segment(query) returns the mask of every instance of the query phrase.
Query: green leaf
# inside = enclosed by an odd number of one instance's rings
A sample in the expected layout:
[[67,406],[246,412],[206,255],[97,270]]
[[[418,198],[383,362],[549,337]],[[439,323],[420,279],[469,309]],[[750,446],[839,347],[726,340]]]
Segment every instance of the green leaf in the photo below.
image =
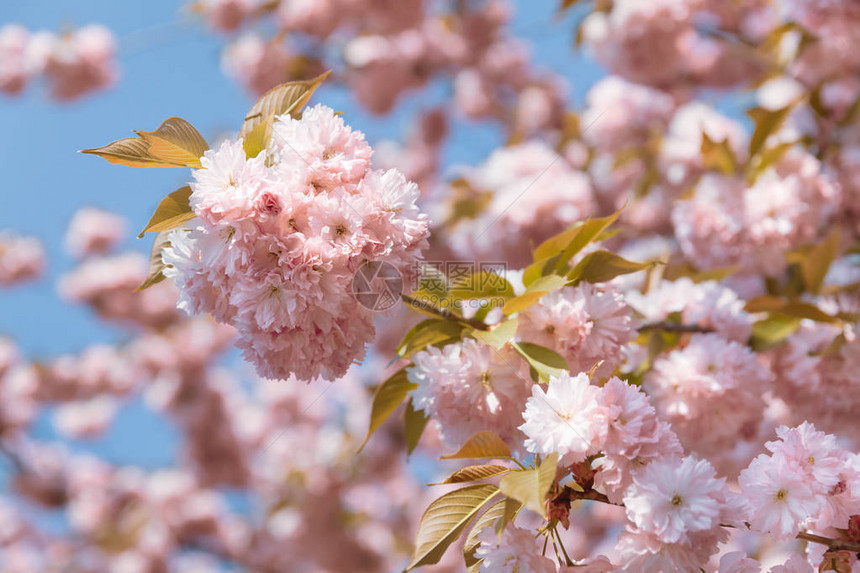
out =
[[607,228],[615,222],[620,215],[622,210],[619,210],[614,213],[606,217],[586,220],[579,228],[579,231],[569,244],[562,252],[556,264],[556,272],[562,273],[567,267],[568,262],[584,248],[596,240],[605,232]]
[[763,312],[778,312],[785,315],[803,319],[808,319],[820,322],[831,323],[839,323],[841,318],[829,314],[823,311],[813,304],[798,300],[790,300],[778,297],[768,295],[764,295],[748,300],[744,308],[748,312],[752,313]]
[[789,150],[795,146],[798,142],[783,142],[774,145],[763,150],[751,161],[748,167],[747,183],[752,186],[764,172],[770,167],[781,160]]
[[569,281],[564,277],[557,275],[549,275],[535,280],[526,290],[523,294],[510,299],[506,302],[503,308],[503,313],[508,316],[521,311],[527,308],[536,302],[546,294],[563,286],[567,285]]
[[290,82],[279,85],[265,93],[254,105],[247,115],[240,131],[239,136],[244,139],[259,125],[281,115],[288,114],[293,118],[309,100],[314,91],[331,74],[330,70],[311,80]]
[[168,239],[169,231],[161,231],[156,236],[154,240],[150,255],[149,266],[147,277],[143,283],[134,290],[138,292],[160,282],[166,278],[162,272],[165,266],[162,260],[162,250],[171,244]]
[[413,293],[413,297],[419,294],[433,296],[443,299],[448,293],[448,278],[445,274],[442,269],[437,266],[428,264],[421,267],[418,289]]
[[470,485],[446,494],[431,503],[422,516],[416,540],[416,547],[411,561],[406,570],[411,570],[420,566],[438,563],[445,551],[462,533],[466,526],[487,503],[498,494],[498,488],[490,484]]
[[699,283],[709,281],[719,282],[732,275],[740,271],[742,267],[738,265],[734,266],[718,267],[701,271],[686,263],[681,265],[673,265],[667,268],[663,278],[673,281],[683,277],[687,277],[695,283]]
[[735,174],[737,169],[735,163],[735,158],[734,153],[729,144],[728,137],[719,142],[712,140],[707,133],[703,130],[700,150],[701,158],[705,169],[719,172],[730,176]]
[[429,419],[426,415],[423,410],[415,410],[413,406],[413,402],[411,398],[407,404],[405,412],[405,437],[407,445],[407,455],[411,454],[417,446]]
[[567,247],[579,233],[581,229],[581,223],[576,223],[562,232],[543,241],[533,252],[533,259],[536,261],[545,260],[558,255],[567,248]]
[[800,318],[775,313],[767,318],[756,322],[752,326],[752,333],[749,345],[754,351],[763,351],[776,347],[795,332],[799,328],[801,320]]
[[768,137],[778,130],[787,118],[793,108],[793,104],[777,110],[770,110],[760,107],[753,108],[747,111],[747,115],[755,122],[755,128],[749,144],[749,156],[752,158],[757,155],[763,148]]
[[164,121],[157,130],[152,132],[136,131],[137,134],[149,144],[149,153],[153,156],[168,163],[197,168],[201,168],[200,158],[209,148],[207,142],[190,123],[180,117],[171,117]]
[[523,505],[521,502],[510,498],[505,498],[505,510],[501,519],[497,522],[495,527],[497,535],[500,537],[508,524],[513,522]]
[[553,350],[536,344],[525,342],[511,343],[514,348],[529,364],[533,372],[533,377],[538,382],[544,384],[549,383],[550,377],[559,377],[563,372],[567,371],[569,367],[565,359],[559,354]]
[[611,225],[616,221],[623,209],[608,216],[600,218],[590,218],[583,222],[578,223],[559,234],[546,240],[534,250],[534,261],[545,259],[561,254],[559,264],[565,264],[582,249],[595,240]]
[[828,271],[833,261],[838,257],[841,243],[839,228],[835,227],[825,240],[813,247],[800,257],[799,263],[802,277],[807,290],[814,294],[819,294]]
[[474,338],[498,350],[513,339],[516,334],[518,323],[517,319],[513,318],[496,325],[490,330],[485,331],[479,330],[472,330],[470,333]]
[[504,476],[500,482],[499,489],[505,495],[523,503],[525,507],[537,512],[542,516],[546,513],[544,505],[546,496],[550,489],[556,477],[558,454],[552,454],[544,459],[537,468],[532,469],[515,471]]
[[640,263],[627,260],[616,254],[605,250],[599,250],[588,254],[571,270],[567,277],[571,282],[576,283],[583,281],[591,283],[606,282],[618,276],[643,270],[655,264],[655,262]]
[[481,431],[472,436],[456,453],[449,455],[440,457],[440,459],[511,459],[511,453],[506,443],[497,435],[490,431]]
[[502,499],[490,506],[475,522],[468,534],[463,548],[464,558],[467,567],[472,567],[480,563],[483,560],[475,558],[475,552],[480,544],[479,536],[484,529],[491,526],[504,516],[506,504],[506,500]]
[[243,140],[243,148],[248,159],[257,157],[268,145],[271,139],[273,133],[274,119],[275,116],[267,116],[261,120],[258,124],[249,131]]
[[139,234],[137,238],[142,238],[146,232],[157,232],[170,230],[192,219],[195,215],[189,203],[190,198],[192,191],[189,186],[185,186],[171,193],[161,201],[155,211],[147,225]]
[[480,465],[467,466],[456,471],[443,481],[437,484],[429,484],[431,485],[452,484],[479,481],[503,474],[513,470],[509,467],[493,464],[484,464]]
[[513,287],[504,276],[492,271],[478,271],[464,277],[450,280],[448,290],[448,298],[460,300],[483,299],[501,297],[507,298],[514,295]]
[[363,449],[372,434],[384,423],[403,401],[411,390],[418,386],[408,381],[406,367],[399,370],[377,387],[372,400],[371,414],[369,428],[366,436],[360,447],[359,452]]
[[106,159],[109,163],[137,167],[182,167],[182,164],[165,161],[156,157],[150,153],[150,144],[142,138],[126,138],[111,143],[103,147],[81,150],[81,153],[97,155]]
[[396,349],[397,356],[407,357],[418,351],[435,344],[460,338],[464,325],[455,321],[438,318],[424,320],[410,329]]
[[558,255],[538,260],[526,267],[523,272],[522,279],[524,286],[528,287],[540,277],[552,274],[555,268],[557,262],[560,258],[560,252]]

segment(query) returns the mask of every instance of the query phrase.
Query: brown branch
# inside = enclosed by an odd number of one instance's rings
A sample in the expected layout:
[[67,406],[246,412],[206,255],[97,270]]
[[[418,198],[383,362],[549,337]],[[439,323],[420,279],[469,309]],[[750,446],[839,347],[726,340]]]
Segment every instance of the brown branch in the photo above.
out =
[[406,303],[414,308],[440,317],[449,320],[457,321],[467,325],[477,330],[487,331],[493,330],[493,326],[487,324],[482,321],[477,320],[460,316],[447,309],[440,308],[426,302],[417,299],[409,295],[401,294],[401,299]]
[[594,490],[588,490],[584,492],[577,492],[572,490],[570,496],[571,500],[591,500],[618,506],[623,507],[623,504],[615,503],[609,500],[607,496]]
[[828,546],[831,550],[847,550],[856,553],[860,552],[860,543],[843,540],[837,540],[805,532],[801,532],[795,537],[798,539],[821,544]]
[[645,332],[655,330],[660,330],[668,332],[683,333],[711,333],[716,331],[711,327],[694,324],[684,324],[662,321],[661,322],[647,323],[638,328],[638,332]]

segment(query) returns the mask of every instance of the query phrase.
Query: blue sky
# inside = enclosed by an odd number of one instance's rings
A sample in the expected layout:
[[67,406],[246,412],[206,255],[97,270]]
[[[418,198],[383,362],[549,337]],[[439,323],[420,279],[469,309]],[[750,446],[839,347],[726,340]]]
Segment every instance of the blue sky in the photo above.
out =
[[[124,214],[136,229],[144,224],[161,197],[186,183],[189,175],[188,169],[138,169],[111,165],[96,157],[77,154],[76,150],[95,147],[129,135],[131,129],[154,130],[164,118],[176,115],[189,120],[210,142],[237,127],[253,100],[219,70],[219,53],[223,39],[209,32],[175,0],[137,2],[110,0],[48,0],[22,1],[0,0],[0,23],[18,22],[31,29],[57,29],[96,22],[107,26],[119,37],[121,78],[114,88],[68,105],[48,101],[40,85],[31,85],[22,97],[0,97],[0,115],[5,136],[0,141],[0,156],[5,167],[0,189],[0,227],[38,236],[48,250],[50,269],[44,281],[0,292],[0,333],[12,334],[27,353],[38,357],[76,351],[93,342],[114,339],[120,334],[93,320],[85,309],[65,304],[55,296],[55,279],[73,264],[62,249],[62,235],[71,216],[82,205],[97,206]],[[537,61],[566,75],[578,103],[599,72],[572,51],[572,16],[556,22],[552,16],[556,1],[520,2],[514,31],[532,44]],[[446,98],[450,88],[438,83],[387,118],[372,117],[358,109],[342,89],[326,87],[313,98],[344,112],[349,124],[366,132],[370,142],[401,136],[410,110],[429,106]],[[476,163],[501,141],[500,134],[487,124],[455,124],[451,143],[445,148],[445,164]],[[129,240],[131,247],[148,253],[148,240]]]
[[[75,210],[88,204],[120,213],[130,220],[133,232],[142,227],[161,198],[186,183],[190,176],[188,169],[138,169],[112,165],[99,158],[77,153],[80,149],[96,147],[130,135],[132,129],[153,130],[167,117],[180,116],[191,122],[211,143],[221,135],[237,129],[254,99],[220,72],[219,55],[224,39],[207,31],[202,23],[186,14],[177,0],[130,1],[126,0],[0,0],[0,25],[15,22],[35,31],[101,22],[119,37],[121,78],[114,88],[68,105],[48,101],[40,84],[31,85],[21,97],[0,97],[0,156],[4,172],[0,186],[0,228],[37,236],[45,245],[50,263],[44,280],[0,292],[0,335],[11,335],[29,357],[44,358],[79,351],[92,343],[121,340],[126,334],[94,319],[86,308],[65,303],[56,296],[56,280],[74,265],[62,246],[65,229]],[[173,464],[178,451],[178,436],[171,424],[135,399],[119,413],[108,435],[97,440],[69,444],[73,449],[91,451],[113,463],[131,463],[150,469]],[[572,48],[574,14],[559,22],[551,17],[557,2],[519,0],[514,32],[530,43],[537,62],[564,75],[571,85],[571,100],[580,107],[585,93],[601,72]],[[343,111],[348,124],[365,132],[370,142],[400,138],[413,111],[436,104],[448,97],[450,87],[440,82],[400,107],[389,118],[372,117],[360,110],[342,89],[323,86],[312,99]],[[501,133],[489,125],[456,122],[444,154],[445,166],[478,162],[503,141]],[[34,427],[35,438],[57,439],[47,411]],[[125,246],[148,253],[151,240],[129,238]],[[42,523],[62,528],[62,519],[43,515]]]

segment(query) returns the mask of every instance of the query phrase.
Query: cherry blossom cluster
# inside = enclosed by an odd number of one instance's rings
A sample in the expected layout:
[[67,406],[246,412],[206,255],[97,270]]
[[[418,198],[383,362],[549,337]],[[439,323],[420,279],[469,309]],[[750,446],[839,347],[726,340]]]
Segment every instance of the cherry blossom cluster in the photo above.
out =
[[[859,364],[860,172],[858,9],[852,0],[564,2],[583,15],[578,40],[609,74],[588,89],[581,109],[567,109],[564,81],[531,68],[526,48],[509,32],[511,13],[499,2],[200,0],[195,5],[216,31],[233,34],[222,65],[253,93],[330,68],[365,110],[383,115],[442,78],[449,95],[444,105],[423,100],[403,142],[370,143],[324,105],[276,118],[266,149],[253,154],[254,141],[231,139],[204,153],[190,186],[193,218],[169,232],[161,261],[168,280],[134,293],[148,275],[143,254],[117,252],[126,224],[109,213],[87,208],[74,216],[65,245],[78,264],[60,279],[57,292],[123,332],[122,340],[35,360],[8,338],[0,338],[0,454],[9,461],[11,486],[0,500],[0,562],[29,573],[62,562],[71,571],[391,571],[410,567],[408,553],[432,570],[488,572],[804,573],[860,570]],[[505,291],[484,308],[435,307],[408,296],[417,312],[372,313],[353,296],[353,277],[368,262],[387,262],[402,275],[405,291],[422,286],[416,265],[428,249],[435,260],[506,261]],[[179,447],[170,469],[127,468],[46,443],[35,429],[45,422],[64,437],[86,440],[102,436],[139,400],[179,432]],[[443,145],[454,114],[496,121],[509,141],[472,167],[448,166]],[[0,234],[0,285],[38,276],[43,251],[29,239]],[[6,92],[24,87],[32,57],[26,32],[7,27],[0,32],[0,84]],[[38,530],[20,501],[61,510],[72,534],[63,537]],[[441,498],[462,491],[486,495],[467,517]],[[230,363],[226,355],[235,340],[247,359],[265,381]],[[252,511],[239,510],[224,488],[241,491]],[[440,546],[462,533],[463,541],[441,554]]]
[[366,262],[387,263],[398,271],[406,286],[412,284],[428,232],[428,220],[417,208],[418,188],[396,170],[371,170],[371,148],[360,132],[353,131],[329,108],[321,105],[305,110],[300,120],[284,115],[275,120],[271,146],[255,157],[247,157],[241,140],[227,141],[201,158],[203,168],[195,170],[190,203],[196,217],[185,227],[169,233],[170,246],[164,249],[165,274],[173,279],[180,290],[180,307],[190,314],[209,313],[219,321],[237,327],[240,347],[262,376],[287,379],[292,373],[305,380],[320,376],[332,381],[345,374],[351,363],[364,357],[364,347],[374,337],[373,313],[352,294],[353,277]]
[[112,33],[104,26],[92,24],[59,35],[48,31],[32,32],[17,24],[7,24],[0,28],[0,92],[11,95],[20,94],[33,79],[40,77],[46,82],[50,98],[61,101],[70,101],[111,86],[117,79],[116,41]]
[[[135,294],[132,288],[146,276],[146,260],[117,250],[128,226],[123,218],[101,210],[86,207],[73,216],[65,239],[69,251],[80,262],[59,280],[63,293],[71,282],[80,295],[75,300],[124,331],[118,344],[102,342],[56,356],[31,358],[9,338],[0,338],[0,450],[9,484],[0,498],[0,512],[6,525],[0,535],[0,561],[9,572],[46,571],[60,563],[70,571],[96,572],[176,570],[213,573],[238,568],[260,571],[294,571],[345,570],[360,562],[368,572],[402,568],[422,506],[429,502],[424,484],[410,474],[401,455],[402,437],[394,433],[379,436],[366,447],[358,464],[354,455],[371,407],[365,385],[376,374],[355,369],[338,382],[338,392],[320,400],[329,383],[284,384],[256,379],[249,372],[217,365],[235,339],[235,330],[205,317],[186,317],[175,309],[178,291],[167,281]],[[178,455],[171,466],[152,469],[106,460],[33,432],[34,425],[47,423],[61,437],[86,445],[111,433],[128,408],[147,408],[179,430]],[[261,513],[238,511],[224,488],[240,489],[262,509]],[[68,527],[62,533],[46,530],[38,515],[48,511],[61,515]],[[156,321],[147,300],[149,291],[170,302],[171,311]],[[428,432],[424,443],[432,449],[434,441]],[[454,562],[443,572],[458,570]]]
[[[257,0],[204,0],[193,5],[214,29],[223,33],[240,32],[223,51],[222,68],[256,95],[290,79],[316,75],[324,69],[340,65],[348,69],[344,81],[361,104],[373,114],[388,113],[403,96],[440,78],[450,82],[455,110],[469,118],[495,119],[509,125],[512,132],[524,136],[560,126],[567,91],[565,83],[554,73],[532,70],[527,47],[507,32],[512,17],[508,5],[497,0],[454,7],[435,2],[376,0],[361,2],[337,0],[314,2],[291,0],[264,2]],[[262,35],[263,23],[280,31],[269,40]]]
[[[449,221],[445,231],[448,235],[447,242],[458,256],[463,258],[474,257],[478,260],[489,260],[500,248],[511,268],[521,268],[531,260],[531,246],[539,243],[575,223],[596,213],[597,207],[592,186],[585,174],[575,169],[545,143],[537,140],[497,150],[480,166],[465,173],[465,184],[460,180],[455,181],[452,200],[444,217]],[[477,212],[460,217],[456,208],[464,203],[473,203]],[[530,186],[540,178],[539,191],[527,194]]]

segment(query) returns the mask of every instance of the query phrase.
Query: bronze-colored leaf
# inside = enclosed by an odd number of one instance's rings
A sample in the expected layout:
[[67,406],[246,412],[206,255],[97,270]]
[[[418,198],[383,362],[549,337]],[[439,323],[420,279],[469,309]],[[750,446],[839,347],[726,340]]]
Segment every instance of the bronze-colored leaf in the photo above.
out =
[[192,191],[189,186],[185,186],[171,193],[162,200],[159,204],[147,225],[139,234],[137,238],[142,238],[146,232],[157,232],[170,230],[180,225],[193,218],[195,215],[189,203],[189,201]]
[[367,434],[358,451],[363,449],[370,437],[397,408],[403,401],[411,390],[418,386],[409,382],[405,366],[378,386],[373,397],[370,423]]
[[405,436],[407,444],[407,455],[411,454],[417,446],[429,419],[423,410],[416,410],[413,405],[412,398],[407,403],[405,414]]
[[306,104],[317,87],[331,74],[330,70],[311,80],[284,83],[268,91],[256,102],[247,115],[240,131],[239,136],[244,139],[262,122],[271,117],[286,114],[294,115]]
[[162,260],[162,250],[171,244],[168,239],[169,231],[161,231],[156,236],[154,240],[150,255],[149,268],[147,277],[143,283],[134,290],[138,292],[160,282],[166,278],[162,272],[165,266]]
[[475,551],[480,545],[480,535],[484,529],[491,526],[504,516],[506,505],[506,499],[502,499],[489,507],[481,516],[476,519],[474,524],[468,534],[463,549],[464,559],[468,568],[478,564],[482,561],[475,556]]
[[499,436],[490,431],[481,431],[472,436],[456,453],[449,455],[440,457],[440,459],[491,459],[495,458],[500,459],[511,459],[511,454],[509,448]]
[[466,526],[482,508],[498,494],[498,488],[490,484],[470,485],[446,494],[432,502],[422,516],[416,540],[416,547],[411,561],[406,570],[408,571],[420,566],[438,563],[445,551],[462,533]]
[[537,468],[525,470],[518,470],[507,474],[501,479],[499,488],[502,493],[509,497],[522,502],[524,506],[543,515],[545,510],[544,503],[547,494],[556,476],[558,455],[554,453],[545,458]]
[[200,157],[210,148],[206,141],[190,123],[180,117],[171,117],[164,121],[157,130],[151,132],[141,131],[135,131],[142,139],[149,143],[149,151],[151,155],[161,160],[174,164],[196,168],[201,168]]
[[479,465],[467,466],[456,471],[439,484],[430,484],[433,485],[448,484],[465,483],[475,481],[479,481],[506,473],[513,470],[505,466],[493,464],[485,464]]
[[705,169],[718,172],[727,175],[735,175],[737,168],[734,154],[727,137],[720,141],[712,140],[707,133],[703,131],[700,149],[700,153],[703,165]]
[[139,138],[125,138],[99,148],[80,150],[81,153],[97,155],[102,157],[112,164],[116,164],[137,167],[180,167],[184,165],[157,158],[150,151],[150,145],[146,140]]

